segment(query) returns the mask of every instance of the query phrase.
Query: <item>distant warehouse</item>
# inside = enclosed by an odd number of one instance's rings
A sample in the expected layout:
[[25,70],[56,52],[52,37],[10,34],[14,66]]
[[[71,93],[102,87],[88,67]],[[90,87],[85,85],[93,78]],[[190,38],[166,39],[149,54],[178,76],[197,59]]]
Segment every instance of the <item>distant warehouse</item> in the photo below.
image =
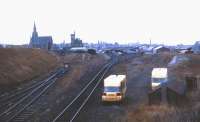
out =
[[161,53],[170,52],[170,48],[168,48],[163,46],[159,46],[155,48],[154,47],[153,52],[154,54],[159,53]]
[[0,48],[3,48],[3,45],[0,44]]
[[31,39],[29,45],[30,48],[40,48],[41,49],[50,50],[53,44],[52,36],[38,36],[38,32],[37,32],[35,24],[34,23],[34,28]]
[[192,47],[192,51],[196,54],[200,54],[200,41],[197,41]]

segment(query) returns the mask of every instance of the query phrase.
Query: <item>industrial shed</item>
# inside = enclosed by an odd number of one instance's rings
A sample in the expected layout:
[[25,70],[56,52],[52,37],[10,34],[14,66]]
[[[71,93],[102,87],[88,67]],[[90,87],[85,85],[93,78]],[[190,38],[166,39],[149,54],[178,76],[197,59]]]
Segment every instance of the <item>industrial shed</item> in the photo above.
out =
[[192,51],[196,54],[200,54],[200,41],[197,41],[192,47]]
[[170,48],[169,48],[162,46],[160,46],[155,48],[154,47],[153,52],[154,54],[159,53],[170,52]]

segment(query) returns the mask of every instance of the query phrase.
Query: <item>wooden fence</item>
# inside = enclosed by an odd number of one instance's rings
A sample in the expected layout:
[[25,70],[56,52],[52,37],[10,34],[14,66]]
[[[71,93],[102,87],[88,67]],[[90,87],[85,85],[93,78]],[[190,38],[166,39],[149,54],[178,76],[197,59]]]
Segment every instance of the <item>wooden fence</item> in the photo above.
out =
[[199,90],[200,86],[200,78],[199,76],[195,76],[187,75],[185,78],[185,86],[183,87],[183,91],[181,92],[177,92],[176,89],[169,88],[168,86],[164,87],[163,86],[156,90],[152,91],[148,94],[149,101],[149,105],[155,104],[159,104],[167,102],[167,104],[179,106],[183,105],[188,102],[189,98],[186,97],[186,93],[188,92],[195,91]]
[[179,106],[184,105],[187,100],[184,92],[183,94],[178,93],[172,89],[167,87],[167,91],[166,89],[167,95],[167,100],[168,104],[173,105]]
[[[162,90],[164,89],[160,87],[160,88],[154,91],[151,91],[148,95],[149,101],[149,105],[158,105],[162,103],[166,103],[172,105],[177,105],[175,106],[183,105],[187,100],[185,96],[185,94],[182,94],[178,93],[172,89],[168,87],[167,86],[165,91]],[[164,95],[165,94],[167,95]],[[167,98],[164,98],[165,97]]]
[[148,94],[149,104],[150,105],[156,104],[160,104],[161,102],[161,96],[162,98],[161,93],[161,88],[156,89],[158,90],[152,91]]
[[187,76],[185,77],[186,85],[186,91],[188,92],[193,91],[198,89],[198,78],[193,76]]

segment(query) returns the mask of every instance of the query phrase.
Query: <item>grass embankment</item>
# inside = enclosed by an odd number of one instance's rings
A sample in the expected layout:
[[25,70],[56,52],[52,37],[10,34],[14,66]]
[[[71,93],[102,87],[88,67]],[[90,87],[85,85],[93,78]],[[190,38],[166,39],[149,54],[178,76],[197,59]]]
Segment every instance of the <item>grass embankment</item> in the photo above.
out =
[[75,82],[73,81],[81,80],[81,76],[82,77],[87,74],[91,74],[93,72],[97,69],[101,67],[106,61],[103,56],[99,55],[92,55],[85,53],[68,53],[70,54],[66,54],[63,59],[62,59],[64,63],[66,63],[70,65],[70,72],[68,72],[68,73],[70,77],[64,77],[61,82],[62,83],[62,87],[66,87],[70,86],[69,84],[73,82],[74,84]]
[[46,51],[38,49],[15,48],[1,48],[0,51],[0,85],[13,85],[21,83],[25,81],[28,81],[32,79],[40,76],[45,74],[49,72],[53,69],[58,65],[58,62],[57,57],[51,54]]

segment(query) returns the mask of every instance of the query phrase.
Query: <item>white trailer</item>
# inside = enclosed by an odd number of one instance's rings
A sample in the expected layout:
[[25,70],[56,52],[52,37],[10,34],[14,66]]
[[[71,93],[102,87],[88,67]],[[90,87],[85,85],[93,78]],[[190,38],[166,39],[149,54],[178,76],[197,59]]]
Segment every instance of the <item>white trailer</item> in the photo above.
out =
[[102,97],[102,101],[121,101],[125,96],[126,88],[127,90],[126,83],[126,75],[112,75],[108,76],[108,77],[104,79],[104,87]]
[[83,53],[88,52],[88,49],[85,47],[74,47],[69,50],[72,52]]
[[167,68],[153,68],[152,73],[151,80],[151,84],[152,90],[154,90],[158,88],[163,84],[167,82],[168,77]]

